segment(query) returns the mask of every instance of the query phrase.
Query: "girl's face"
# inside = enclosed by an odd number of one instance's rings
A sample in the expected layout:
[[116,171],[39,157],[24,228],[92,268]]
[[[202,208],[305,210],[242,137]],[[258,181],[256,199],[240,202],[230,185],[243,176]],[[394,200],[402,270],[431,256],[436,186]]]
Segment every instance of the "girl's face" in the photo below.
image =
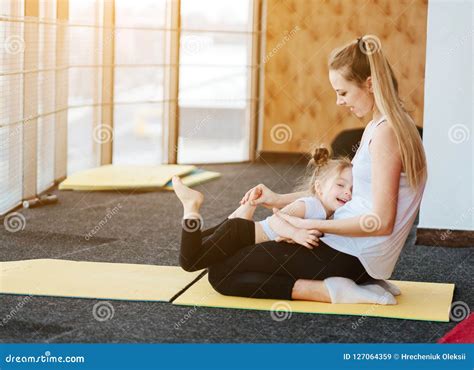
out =
[[332,212],[339,208],[352,199],[352,187],[353,181],[351,168],[346,168],[337,175],[326,181],[322,184],[318,182],[315,185],[315,189],[326,209]]
[[347,81],[339,71],[333,70],[329,70],[329,77],[331,84],[337,95],[336,105],[348,107],[350,111],[358,117],[362,118],[374,109],[374,100],[371,82],[371,78],[369,77],[362,87],[351,81]]

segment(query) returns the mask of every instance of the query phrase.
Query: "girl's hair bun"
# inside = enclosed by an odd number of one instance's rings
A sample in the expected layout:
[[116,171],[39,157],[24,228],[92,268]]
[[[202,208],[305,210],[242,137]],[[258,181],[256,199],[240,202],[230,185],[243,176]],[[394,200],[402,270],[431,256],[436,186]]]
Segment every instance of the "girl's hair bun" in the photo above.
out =
[[312,157],[311,161],[310,159],[310,164],[318,168],[325,166],[329,161],[330,157],[330,153],[329,150],[323,147],[318,147],[313,150]]
[[320,183],[324,183],[332,179],[342,171],[347,168],[352,168],[352,164],[349,158],[345,157],[331,158],[332,152],[330,147],[325,147],[320,144],[316,144],[311,151],[311,156],[306,169],[306,173],[299,182],[295,188],[295,191],[304,191],[314,195],[316,193],[315,188],[316,180]]

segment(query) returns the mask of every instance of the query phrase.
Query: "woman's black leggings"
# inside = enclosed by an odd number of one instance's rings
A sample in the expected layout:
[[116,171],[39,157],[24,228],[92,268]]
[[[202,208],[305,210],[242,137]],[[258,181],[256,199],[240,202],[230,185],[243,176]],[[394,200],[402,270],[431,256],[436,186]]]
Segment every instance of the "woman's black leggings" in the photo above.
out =
[[200,219],[183,219],[183,225],[180,258],[180,266],[187,271],[195,271],[208,267],[208,280],[215,290],[224,295],[277,299],[291,299],[292,290],[295,282],[299,279],[322,280],[329,277],[336,276],[349,278],[360,284],[372,279],[357,257],[340,252],[319,241],[319,245],[312,250],[298,244],[271,241],[255,244],[255,225],[253,221],[240,218],[234,218],[225,220],[213,228],[204,231],[200,230]]

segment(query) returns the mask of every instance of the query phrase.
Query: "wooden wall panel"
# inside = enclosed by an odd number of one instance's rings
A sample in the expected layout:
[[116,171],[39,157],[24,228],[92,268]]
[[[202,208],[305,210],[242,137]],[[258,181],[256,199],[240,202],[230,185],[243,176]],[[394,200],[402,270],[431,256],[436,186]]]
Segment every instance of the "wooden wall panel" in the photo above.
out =
[[365,126],[370,120],[370,116],[359,119],[344,108],[336,105],[336,97],[328,78],[327,60],[331,51],[364,34],[373,34],[379,37],[383,48],[399,80],[401,96],[418,125],[422,127],[423,117],[424,75],[426,40],[427,0],[402,0],[398,1],[384,0],[352,1],[336,0],[266,0],[266,53],[261,57],[264,64],[264,101],[262,151],[279,152],[306,152],[314,142],[329,145],[337,134],[346,129]]

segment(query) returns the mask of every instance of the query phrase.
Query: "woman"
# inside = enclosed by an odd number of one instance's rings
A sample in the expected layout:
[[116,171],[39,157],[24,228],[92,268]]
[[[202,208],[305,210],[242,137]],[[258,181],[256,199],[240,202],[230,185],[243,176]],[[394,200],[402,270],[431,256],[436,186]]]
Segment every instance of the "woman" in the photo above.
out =
[[[277,212],[281,219],[296,227],[319,230],[319,246],[311,250],[302,245],[271,241],[245,247],[238,250],[221,251],[222,259],[209,267],[209,280],[213,287],[222,294],[261,298],[306,300],[337,303],[349,303],[370,302],[365,292],[356,285],[390,277],[418,211],[427,177],[425,156],[420,136],[413,121],[405,111],[398,95],[398,83],[376,37],[364,36],[333,52],[329,61],[329,79],[337,95],[337,104],[348,108],[359,118],[371,113],[372,119],[364,130],[360,146],[353,160],[353,190],[352,199],[334,213],[333,220],[304,220]],[[288,194],[277,194],[261,184],[248,191],[240,204],[263,205],[270,208],[281,208],[307,194],[303,192]]]

